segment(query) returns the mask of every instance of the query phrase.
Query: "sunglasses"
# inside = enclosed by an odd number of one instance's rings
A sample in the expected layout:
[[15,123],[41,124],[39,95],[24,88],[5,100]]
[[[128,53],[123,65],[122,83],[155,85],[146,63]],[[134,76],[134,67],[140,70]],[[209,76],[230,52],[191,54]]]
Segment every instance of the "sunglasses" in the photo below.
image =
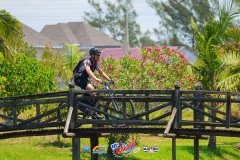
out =
[[98,57],[102,56],[100,54],[96,54],[97,58]]

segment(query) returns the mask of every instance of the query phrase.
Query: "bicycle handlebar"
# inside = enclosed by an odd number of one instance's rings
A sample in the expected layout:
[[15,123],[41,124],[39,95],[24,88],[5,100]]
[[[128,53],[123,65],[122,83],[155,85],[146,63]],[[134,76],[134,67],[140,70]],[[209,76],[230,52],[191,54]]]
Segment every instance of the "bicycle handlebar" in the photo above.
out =
[[114,81],[113,80],[109,80],[111,81],[104,82],[102,83],[106,86],[108,86],[114,84]]

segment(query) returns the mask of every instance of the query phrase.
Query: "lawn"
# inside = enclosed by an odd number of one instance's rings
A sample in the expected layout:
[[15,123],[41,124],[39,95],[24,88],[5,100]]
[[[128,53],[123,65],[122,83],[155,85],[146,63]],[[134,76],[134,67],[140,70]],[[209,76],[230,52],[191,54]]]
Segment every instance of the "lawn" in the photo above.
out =
[[[43,137],[29,137],[6,139],[0,140],[0,154],[1,160],[72,160],[71,143],[71,139],[65,139],[60,136],[60,141],[57,140],[57,136],[45,136]],[[155,136],[147,134],[139,134],[140,139],[139,142],[135,148],[139,147],[141,150],[123,159],[136,160],[140,159],[143,160],[172,160],[171,153],[172,155],[171,147],[172,141],[168,138],[163,138],[161,135]],[[240,147],[240,138],[230,137],[217,137],[217,150],[211,150],[207,148],[208,140],[200,140],[200,160],[240,160],[240,151],[235,148]],[[177,160],[190,160],[194,159],[193,140],[191,139],[177,139]],[[149,153],[143,151],[143,146],[158,146],[159,150],[156,152]],[[80,152],[81,160],[89,160],[91,154]],[[81,151],[84,145],[89,145],[90,143],[89,139],[85,138],[81,138]],[[107,142],[105,138],[99,138],[99,145],[102,146],[107,145]],[[106,159],[106,155],[99,155],[99,159]]]

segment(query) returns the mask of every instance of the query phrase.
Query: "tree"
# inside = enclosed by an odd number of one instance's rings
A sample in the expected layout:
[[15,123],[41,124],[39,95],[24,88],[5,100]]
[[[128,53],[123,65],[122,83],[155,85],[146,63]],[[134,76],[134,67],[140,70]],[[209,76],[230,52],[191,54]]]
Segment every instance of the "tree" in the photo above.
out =
[[30,57],[34,57],[35,59],[37,52],[38,52],[36,48],[32,46],[27,46],[27,47],[22,49],[21,52],[22,54],[23,52],[26,56]]
[[72,44],[66,43],[64,47],[64,50],[63,55],[64,53],[67,58],[68,69],[69,68],[72,72],[74,68],[77,64],[78,64],[79,60],[83,58],[84,56],[84,52],[82,52],[80,51],[79,46],[74,45]]
[[[6,79],[7,78],[1,75],[0,78],[0,94],[1,96],[5,96],[6,92],[5,87]],[[4,57],[2,53],[0,51],[0,65],[2,65],[4,61]]]
[[[234,18],[236,18],[236,14],[231,12],[232,6],[232,1],[227,1],[225,6],[219,11],[218,15],[219,19],[217,21],[213,16],[207,21],[199,27],[192,18],[191,23],[196,41],[195,51],[198,57],[196,61],[193,66],[194,72],[198,75],[198,79],[203,83],[203,89],[215,91],[220,90],[219,86],[217,85],[221,80],[223,75],[225,74],[228,67],[224,61],[223,57],[224,57],[229,53],[223,52],[218,52],[221,50],[221,46],[223,46],[227,40],[225,34],[227,30],[232,23]],[[210,136],[208,147],[215,149],[216,147],[216,136]],[[214,103],[210,104],[214,107],[217,107],[217,104]],[[216,114],[214,110],[210,111],[214,115]]]
[[[124,30],[125,26],[125,20],[124,15],[128,14],[129,42],[131,47],[135,46],[139,46],[139,37],[141,34],[140,28],[139,24],[136,23],[136,20],[137,14],[133,7],[132,0],[126,0],[122,3],[121,4],[121,0],[116,0],[116,2],[115,2],[104,0],[102,6],[99,1],[92,0],[88,0],[89,4],[93,7],[95,11],[87,12],[85,12],[85,15],[84,20],[89,24],[94,27],[100,29],[98,30],[103,31],[108,34],[114,39],[123,43],[125,34]],[[106,8],[104,10],[104,12],[102,8]]]
[[[239,80],[240,76],[240,70],[239,66],[240,60],[240,30],[238,26],[237,28],[238,24],[235,28],[235,22],[234,25],[230,25],[232,26],[226,30],[225,35],[227,40],[225,44],[222,46],[220,51],[224,53],[221,55],[224,55],[223,60],[224,65],[226,66],[224,71],[223,73],[225,74],[221,74],[221,79],[219,83],[218,81],[217,87],[221,88],[220,89],[220,90],[227,91],[239,92],[240,90],[240,84]],[[233,6],[235,10],[239,10],[240,4],[240,0],[234,0],[232,1],[236,4]],[[223,54],[225,53],[227,53],[227,54]]]
[[227,42],[223,45],[219,51],[220,52],[222,56],[222,60],[224,68],[224,69],[221,75],[220,76],[220,80],[217,84],[217,87],[221,89],[219,90],[226,91],[239,92],[240,90],[240,80],[239,82],[240,76],[240,66],[239,68],[240,60],[240,30],[238,27],[236,28],[231,27],[226,30],[225,35],[227,39]]
[[[0,66],[1,70],[0,71],[0,75],[6,78],[5,89],[4,95],[0,95],[1,96],[12,96],[21,95],[34,94],[53,91],[56,89],[56,85],[54,80],[54,76],[55,74],[54,70],[47,66],[41,65],[37,59],[30,57],[25,56],[25,55],[20,53],[16,53],[15,55],[14,53],[14,62],[9,61],[5,60],[4,61]],[[18,113],[19,113],[24,109],[28,109],[26,108],[20,108],[22,107],[18,108]]]
[[147,31],[142,35],[141,34],[140,40],[141,46],[150,46],[156,42],[149,37],[151,37],[151,33],[149,30]]
[[159,23],[161,27],[153,29],[159,40],[158,43],[162,46],[166,41],[167,45],[181,45],[183,44],[188,45],[193,48],[194,44],[194,39],[190,21],[192,16],[197,25],[203,24],[208,18],[210,14],[215,18],[215,11],[219,5],[219,0],[170,0],[166,1],[158,0],[146,0],[149,5],[156,11],[156,13],[160,18]]
[[60,53],[59,53],[57,49],[54,49],[50,46],[45,46],[45,47],[41,55],[40,62],[43,66],[47,66],[51,68],[56,71],[55,77],[55,81],[59,83],[57,83],[57,88],[60,89],[67,83],[70,81],[73,76],[72,72],[74,67],[76,66],[79,60],[83,57],[84,53],[82,52],[80,52],[79,47],[68,43],[66,43],[64,47],[64,51]]
[[9,13],[4,10],[0,10],[0,48],[0,52],[2,52],[5,58],[10,59],[8,58],[13,57],[12,55],[25,48],[26,46],[27,48],[27,44],[23,39],[23,32],[21,23],[16,19],[9,14]]

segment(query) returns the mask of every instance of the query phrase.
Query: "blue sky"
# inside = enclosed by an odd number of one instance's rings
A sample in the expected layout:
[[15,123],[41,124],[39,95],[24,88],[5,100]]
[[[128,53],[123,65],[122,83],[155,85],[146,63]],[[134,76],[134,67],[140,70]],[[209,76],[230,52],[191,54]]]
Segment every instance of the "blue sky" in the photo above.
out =
[[[70,0],[72,1],[66,0],[0,0],[0,9],[4,9],[16,18],[36,31],[40,32],[42,28],[46,25],[50,24],[65,23],[70,22],[83,21],[84,12],[92,10],[91,6],[88,4],[87,0]],[[133,0],[134,7],[137,12],[138,16],[137,20],[141,27],[142,32],[145,32],[147,30],[151,30],[154,28],[158,27],[158,23],[159,19],[155,14],[154,10],[148,6],[144,0]],[[103,0],[98,1],[103,2]]]

